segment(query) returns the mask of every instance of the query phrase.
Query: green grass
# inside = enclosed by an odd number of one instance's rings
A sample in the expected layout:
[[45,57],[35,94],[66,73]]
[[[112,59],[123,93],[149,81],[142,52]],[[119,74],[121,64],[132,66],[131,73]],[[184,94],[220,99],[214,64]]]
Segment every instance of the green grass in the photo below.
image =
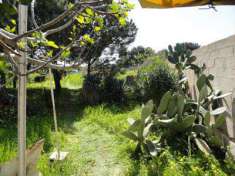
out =
[[[119,105],[104,104],[97,106],[90,107],[90,106],[85,107],[79,103],[79,90],[73,90],[63,89],[60,95],[56,97],[56,103],[60,133],[59,138],[61,141],[62,150],[70,152],[66,161],[50,163],[48,158],[50,153],[54,150],[56,136],[53,131],[52,113],[50,107],[50,96],[47,100],[44,96],[49,94],[49,90],[41,90],[47,83],[42,84],[32,84],[28,92],[28,100],[30,107],[34,109],[36,115],[30,115],[27,120],[27,144],[30,146],[41,138],[45,138],[44,151],[38,164],[38,169],[46,176],[70,176],[74,175],[85,176],[179,176],[183,175],[188,176],[216,176],[233,175],[235,168],[231,161],[227,165],[219,163],[216,159],[199,154],[188,157],[175,152],[170,149],[166,149],[161,155],[152,160],[141,159],[139,160],[133,160],[131,156],[132,155],[136,144],[123,136],[122,132],[128,128],[127,118],[138,118],[140,115],[140,105]],[[7,161],[16,156],[17,146],[17,131],[16,122],[11,122],[6,126],[0,128],[0,163]],[[79,87],[82,83],[82,77],[76,73],[63,79],[62,84],[74,88],[73,85]]]
[[[30,146],[32,144],[42,137],[46,138],[46,144],[44,152],[38,164],[39,169],[45,176],[67,176],[76,175],[85,176],[89,175],[98,176],[155,176],[159,175],[166,176],[178,175],[193,176],[225,176],[226,174],[221,168],[220,163],[212,157],[206,157],[200,154],[189,157],[176,153],[169,149],[165,150],[160,156],[153,160],[147,161],[143,159],[138,161],[132,160],[131,156],[134,150],[135,144],[122,136],[122,132],[128,127],[127,118],[140,116],[140,105],[123,107],[112,105],[101,105],[93,107],[84,107],[70,100],[72,108],[69,112],[64,109],[58,109],[58,113],[59,127],[62,135],[62,150],[70,152],[66,161],[51,163],[48,161],[49,153],[54,149],[54,136],[52,130],[53,129],[51,120],[52,116],[36,119],[28,120],[28,136],[27,141]],[[5,129],[4,135],[1,133],[1,162],[8,160],[16,155],[16,128]],[[2,136],[5,136],[5,142],[2,141]],[[59,108],[63,103],[58,103]],[[77,110],[73,108],[77,106]],[[2,150],[3,146],[6,149]]]
[[[79,89],[81,88],[83,83],[84,77],[82,74],[83,73],[71,73],[62,78],[61,83],[62,88],[75,89]],[[27,87],[32,89],[43,88],[49,89],[50,87],[50,85],[49,76],[46,76],[45,81],[41,82],[36,82],[38,83],[31,81],[33,80],[35,76],[39,75],[37,74],[32,74],[34,75],[30,75],[29,80],[27,84]],[[54,79],[52,83],[53,85],[53,89],[54,87]]]
[[62,86],[62,87],[72,89],[77,89],[81,88],[83,83],[84,77],[81,73],[72,73],[74,74],[70,74],[63,78],[61,82]]
[[127,175],[133,167],[130,157],[130,151],[133,147],[132,143],[121,135],[122,131],[127,127],[127,123],[126,119],[129,117],[133,117],[139,113],[139,108],[137,107],[131,110],[127,109],[122,112],[124,110],[119,109],[115,106],[108,107],[104,105],[101,105],[96,107],[86,107],[83,112],[82,116],[78,116],[72,127],[73,131],[66,134],[66,143],[64,146],[63,150],[68,151],[69,155],[67,159],[63,165],[53,165],[46,168],[45,167],[44,163],[46,159],[43,157],[39,165],[39,167],[44,175],[95,175],[99,176],[112,175]]
[[[52,135],[53,137],[51,130],[52,124],[49,117],[32,117],[29,119],[27,119],[27,146],[29,147],[33,144],[40,139],[44,138],[45,140],[44,149],[47,153],[51,148],[52,144]],[[0,142],[0,163],[6,162],[16,156],[17,150],[17,130],[16,123],[12,123],[6,128],[0,128],[0,137],[1,135]]]

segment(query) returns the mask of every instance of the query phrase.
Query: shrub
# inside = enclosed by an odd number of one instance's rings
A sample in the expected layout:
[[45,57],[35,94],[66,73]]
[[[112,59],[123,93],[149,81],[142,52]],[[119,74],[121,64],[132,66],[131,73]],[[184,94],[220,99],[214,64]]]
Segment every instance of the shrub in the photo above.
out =
[[106,76],[102,81],[102,100],[106,102],[117,103],[119,103],[124,102],[125,98],[123,87],[123,81],[121,80],[119,80],[112,76]]
[[115,103],[119,103],[124,102],[125,98],[125,96],[123,88],[123,81],[116,78],[112,75],[103,76],[96,74],[92,75],[88,76],[90,77],[86,77],[83,83],[82,94],[82,99],[83,103],[91,105],[94,105],[98,104],[102,102]]
[[101,90],[100,85],[101,81],[100,77],[97,76],[99,75],[91,75],[86,77],[85,78],[83,84],[81,95],[82,102],[86,104],[92,105],[96,105],[96,104],[100,103],[101,99],[100,94],[101,94]]
[[136,96],[141,96],[141,99],[144,101],[151,99],[157,104],[159,104],[159,102],[163,94],[169,90],[175,89],[175,75],[165,61],[155,57],[155,58],[150,59],[150,63],[148,63],[148,65],[142,67],[138,72],[136,80],[137,82],[135,93]]

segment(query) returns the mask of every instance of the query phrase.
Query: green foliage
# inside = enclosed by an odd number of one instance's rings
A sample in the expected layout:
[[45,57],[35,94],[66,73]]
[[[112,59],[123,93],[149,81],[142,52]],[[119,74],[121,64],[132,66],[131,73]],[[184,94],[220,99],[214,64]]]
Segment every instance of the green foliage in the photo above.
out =
[[101,79],[96,75],[91,75],[87,77],[85,77],[82,88],[81,97],[82,101],[86,104],[93,105],[100,103],[101,99],[100,95],[101,93],[101,87],[100,89]]
[[[29,119],[27,119],[27,144],[28,148],[30,146],[40,139],[44,138],[45,140],[44,150],[47,151],[51,150],[52,144],[51,123],[49,117],[42,117],[44,118],[38,117],[32,117]],[[5,162],[11,159],[16,156],[17,144],[17,128],[16,124],[13,122],[10,124],[8,124],[7,128],[1,126],[0,131],[0,137],[1,135],[0,142],[0,163]]]
[[[105,66],[113,59],[115,59],[115,55],[113,58],[114,51],[118,49],[121,46],[126,46],[132,42],[134,41],[136,35],[137,29],[133,21],[127,21],[125,26],[121,26],[117,23],[113,24],[109,21],[101,19],[98,24],[102,23],[103,27],[99,26],[95,26],[94,30],[96,30],[95,34],[89,35],[89,37],[85,34],[88,38],[85,40],[81,41],[84,46],[86,46],[84,53],[80,57],[83,58],[84,62],[88,64],[87,72],[89,75],[92,69],[97,70],[99,69],[99,65]],[[100,60],[101,55],[104,54],[104,49],[109,49],[105,54],[106,57],[101,58]],[[92,38],[90,37],[93,36]]]
[[0,87],[1,87],[5,86],[6,82],[6,75],[7,69],[7,65],[5,61],[1,61],[0,59]]
[[106,77],[102,80],[101,90],[102,88],[102,97],[103,101],[111,103],[123,103],[125,101],[125,97],[123,87],[123,81],[121,80],[119,80],[114,77],[110,75]]
[[[214,91],[210,83],[212,76],[206,76],[203,72],[204,68],[196,67],[190,67],[193,62],[188,63],[184,61],[177,61],[176,66],[178,69],[178,76],[182,79],[178,82],[177,91],[170,96],[167,95],[171,94],[168,92],[164,97],[168,98],[162,99],[161,103],[167,104],[167,101],[173,100],[175,96],[176,101],[171,103],[178,106],[169,106],[172,104],[169,102],[168,106],[166,109],[167,116],[162,116],[173,119],[172,121],[166,125],[168,130],[164,136],[171,136],[173,133],[175,137],[180,135],[175,132],[187,132],[187,138],[183,140],[188,141],[189,153],[191,153],[191,144],[190,140],[193,139],[197,147],[203,152],[207,154],[212,153],[209,145],[225,148],[227,147],[223,145],[223,140],[219,134],[219,130],[220,126],[224,124],[225,118],[226,117],[222,114],[226,111],[226,107],[219,107],[211,111],[210,110],[209,106],[213,104],[214,100],[229,95],[229,94],[222,96],[218,96],[219,91]],[[181,80],[186,78],[183,71],[187,68],[193,69],[198,76],[197,85],[198,90],[199,94],[196,100],[192,99],[187,93],[188,91],[187,82]],[[216,120],[214,124],[210,124],[209,122],[213,115]],[[162,124],[162,120],[158,120],[160,127]],[[189,56],[185,59],[188,60],[193,57]],[[178,99],[182,99],[180,103]],[[177,107],[173,110],[172,109],[173,107]],[[158,117],[161,119],[161,116]],[[185,65],[182,63],[186,63]],[[178,66],[181,65],[182,67]],[[174,113],[167,113],[172,112]]]
[[164,93],[169,90],[174,89],[175,89],[175,75],[165,61],[162,60],[158,58],[152,58],[149,64],[145,65],[142,66],[138,71],[136,79],[136,84],[137,82],[135,93],[136,95],[141,96],[140,98],[144,101],[148,100],[149,99],[153,99],[156,104],[158,105],[161,98]]
[[[157,113],[152,118],[154,129],[151,134],[156,137],[160,137],[159,143],[163,146],[170,146],[183,153],[190,155],[198,150],[208,155],[213,153],[216,157],[221,157],[221,153],[226,151],[228,140],[224,134],[220,130],[221,126],[224,125],[225,119],[224,113],[227,109],[218,101],[231,94],[228,93],[221,95],[221,91],[215,90],[212,86],[211,82],[215,76],[211,75],[206,75],[203,73],[205,66],[200,67],[193,64],[196,58],[189,53],[187,54],[182,54],[177,51],[173,51],[171,47],[169,47],[171,55],[175,60],[175,65],[177,72],[178,80],[175,85],[175,89],[164,93],[156,110]],[[187,79],[185,71],[189,69],[193,70],[197,77],[198,78],[196,84],[199,94],[192,98],[190,94]],[[134,130],[140,130],[144,127],[138,126]],[[132,135],[132,140],[136,140],[139,139]],[[211,118],[215,119],[214,123],[210,122]],[[220,156],[217,155],[220,150]],[[147,76],[142,78],[146,79]],[[224,160],[225,156],[222,157]]]
[[81,97],[85,104],[93,105],[98,104],[102,102],[115,103],[122,103],[125,101],[125,97],[123,87],[123,81],[116,78],[112,75],[108,75],[104,76],[97,74],[96,74],[85,77],[83,84]]
[[[171,63],[176,64],[178,62],[189,62],[184,60],[186,59],[188,60],[193,60],[189,57],[192,53],[192,51],[200,47],[197,43],[189,43],[185,42],[187,43],[177,43],[174,47],[174,49],[170,44],[168,47],[167,56],[168,54],[168,59]],[[191,62],[193,61],[189,61]]]
[[137,75],[138,70],[136,69],[131,69],[133,70],[127,69],[129,70],[123,70],[119,72],[116,74],[116,78],[120,80],[124,80],[128,77],[136,77]]
[[157,140],[153,141],[149,136],[151,131],[151,129],[154,123],[153,122],[152,112],[154,107],[153,101],[149,100],[151,101],[148,102],[142,107],[141,118],[136,120],[130,118],[128,121],[130,125],[130,126],[127,131],[124,132],[123,135],[136,142],[137,142],[137,145],[135,151],[135,155],[137,156],[140,154],[146,153],[151,155],[152,156],[156,156],[160,150],[160,145]]
[[158,175],[169,176],[173,175],[180,176],[203,176],[207,175],[220,176],[225,176],[228,174],[221,168],[221,164],[212,156],[204,156],[198,153],[189,157],[173,151],[174,150],[168,149],[166,149],[162,151],[162,152],[159,156],[155,158],[151,161],[148,164],[149,175],[151,176]]
[[6,27],[4,26],[11,24],[12,26],[11,22],[10,18],[11,19],[17,14],[17,10],[13,5],[8,2],[3,2],[5,3],[0,3],[0,14],[1,12],[0,25],[2,27]]
[[121,0],[120,2],[112,1],[112,2],[109,7],[109,11],[113,13],[115,13],[115,15],[118,19],[118,21],[121,26],[125,26],[127,23],[126,24],[126,19],[128,15],[127,12],[133,9],[134,8],[134,4],[129,3],[128,0]]
[[46,44],[47,46],[58,49],[59,48],[58,45],[55,45],[57,44],[53,41],[47,41]]
[[155,55],[155,51],[151,48],[149,47],[145,48],[142,46],[138,46],[133,48],[129,51],[128,52],[126,47],[123,47],[119,48],[119,55],[120,59],[118,60],[118,64],[122,67],[128,67],[141,65],[146,59],[150,57]]
[[33,1],[31,0],[19,0],[19,2],[23,4],[28,5]]
[[[41,93],[41,89],[40,84],[37,84],[37,89],[28,89],[28,96],[31,105],[33,102],[37,105],[35,109],[38,116],[28,116],[27,122],[28,144],[30,146],[37,140],[42,137],[46,138],[47,145],[37,166],[43,175],[55,176],[88,175],[109,175],[117,171],[121,175],[133,176],[137,175],[146,176],[166,175],[172,173],[168,176],[180,174],[186,176],[191,175],[193,176],[198,175],[202,176],[207,175],[225,175],[225,170],[228,175],[234,174],[234,162],[231,160],[226,160],[226,165],[220,163],[211,156],[206,156],[199,154],[194,154],[190,157],[178,153],[171,149],[164,149],[158,156],[146,161],[145,159],[133,160],[129,157],[131,151],[135,150],[135,145],[126,138],[121,135],[124,130],[128,127],[127,118],[136,117],[141,114],[141,108],[139,105],[135,106],[127,105],[120,106],[108,104],[90,107],[84,107],[80,101],[78,91],[69,90],[61,92],[61,96],[56,96],[59,126],[61,130],[63,140],[62,147],[64,151],[69,151],[68,158],[62,162],[48,163],[48,156],[53,148],[53,141],[55,137],[51,131],[53,130],[53,125],[51,113],[51,109],[44,110],[44,106],[50,106],[41,100],[45,98]],[[16,155],[17,145],[17,134],[16,123],[11,122],[5,129],[0,128],[0,161],[6,161],[12,158]],[[72,73],[72,76],[68,75],[68,82],[73,76],[75,80],[78,75]],[[151,132],[148,136],[149,140],[154,140]],[[38,115],[42,111],[47,115]],[[47,92],[49,96],[49,90]]]

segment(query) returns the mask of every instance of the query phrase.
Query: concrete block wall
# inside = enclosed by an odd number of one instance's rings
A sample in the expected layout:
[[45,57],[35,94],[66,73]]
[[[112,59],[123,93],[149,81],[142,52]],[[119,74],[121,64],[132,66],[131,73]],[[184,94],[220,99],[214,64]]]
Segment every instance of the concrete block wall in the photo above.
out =
[[[232,92],[232,95],[226,98],[227,103],[228,115],[226,123],[228,136],[234,141],[235,137],[235,35],[234,35],[227,38],[223,39],[202,47],[194,51],[193,53],[197,58],[197,64],[201,65],[204,63],[206,66],[206,73],[212,73],[215,77],[213,83],[214,87],[220,89],[225,93]],[[192,86],[195,81],[196,80],[192,72],[188,73],[190,78],[189,81],[190,86],[193,90]]]

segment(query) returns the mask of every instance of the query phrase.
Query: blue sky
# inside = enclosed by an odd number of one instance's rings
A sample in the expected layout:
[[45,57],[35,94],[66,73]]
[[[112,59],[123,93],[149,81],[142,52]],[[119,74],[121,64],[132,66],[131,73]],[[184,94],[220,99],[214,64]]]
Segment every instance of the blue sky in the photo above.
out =
[[217,40],[225,38],[231,35],[235,34],[235,6],[217,6],[218,13],[211,9],[209,10],[201,10],[200,7],[187,8],[165,9],[142,9],[139,4],[137,0],[128,0],[132,3],[136,4],[135,9],[131,11],[129,17],[133,19],[137,26],[139,30],[135,42],[131,45],[134,46],[141,45],[145,46],[149,46],[157,50],[165,48],[170,44],[174,44],[177,42],[196,42],[201,45],[205,45]]

